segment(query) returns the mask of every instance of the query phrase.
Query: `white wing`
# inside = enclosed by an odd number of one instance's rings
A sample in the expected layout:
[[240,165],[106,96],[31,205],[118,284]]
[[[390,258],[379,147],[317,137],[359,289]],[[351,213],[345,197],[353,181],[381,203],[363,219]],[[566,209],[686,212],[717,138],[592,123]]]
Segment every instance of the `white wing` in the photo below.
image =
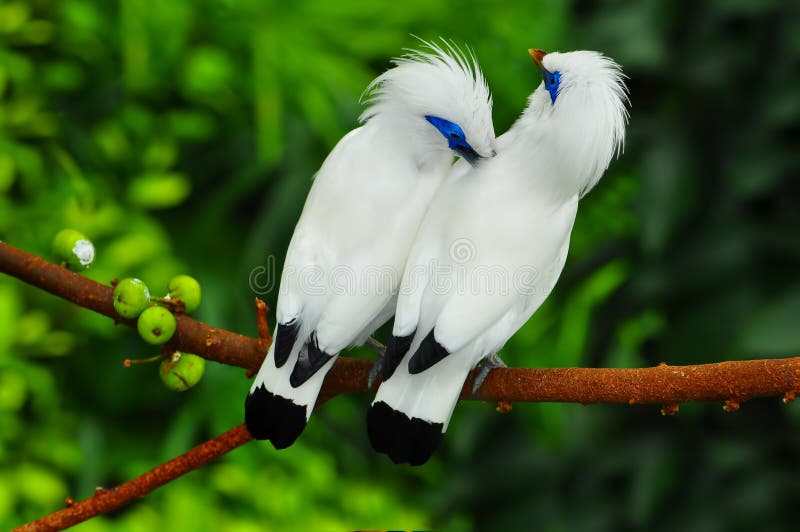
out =
[[[421,175],[417,167],[390,144],[374,135],[368,124],[348,134],[328,157],[316,177],[287,253],[277,311],[278,321],[286,322],[302,314],[308,333],[316,329],[320,347],[329,353],[336,353],[372,331],[366,331],[382,313],[389,312],[390,318],[396,292],[411,243],[430,198],[442,179]],[[433,172],[443,173],[444,168],[435,168]]]
[[407,335],[414,331],[425,334],[435,327],[437,339],[451,352],[459,350],[480,335],[509,312],[528,313],[525,319],[544,301],[560,272],[577,208],[577,197],[555,206],[548,202],[507,185],[506,180],[479,169],[455,179],[448,177],[433,202],[412,248],[399,294],[394,330],[394,335]]
[[[446,429],[466,377],[480,359],[497,352],[542,303],[552,290],[565,262],[570,234],[577,210],[577,196],[559,201],[540,196],[517,176],[531,176],[496,162],[486,168],[448,176],[430,207],[410,254],[399,296],[392,340],[385,364],[384,379],[368,414],[368,430],[374,447],[398,462],[421,463],[427,459]],[[405,433],[421,435],[411,438]]]
[[342,139],[328,157],[317,174],[288,249],[281,280],[276,314],[278,321],[273,344],[252,385],[245,408],[248,427],[258,439],[270,439],[277,449],[290,445],[300,433],[311,413],[326,374],[342,349],[361,342],[392,315],[397,290],[409,249],[429,201],[449,166],[449,160],[422,170],[392,140],[376,133],[375,122],[370,122]]

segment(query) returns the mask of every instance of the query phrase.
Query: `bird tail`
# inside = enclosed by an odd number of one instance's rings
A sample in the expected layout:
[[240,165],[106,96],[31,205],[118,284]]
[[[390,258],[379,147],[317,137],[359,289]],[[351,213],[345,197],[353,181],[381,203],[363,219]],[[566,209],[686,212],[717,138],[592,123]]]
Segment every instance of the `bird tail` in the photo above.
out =
[[464,358],[450,355],[423,371],[415,374],[410,373],[406,361],[399,365],[390,378],[382,383],[367,413],[367,425],[369,438],[374,449],[389,456],[394,463],[407,463],[411,465],[422,465],[427,461],[438,446],[446,429],[465,381],[471,368],[464,364]]
[[[286,325],[279,325],[276,331],[275,338],[250,390],[245,402],[245,423],[252,436],[260,440],[270,440],[275,449],[281,449],[291,446],[304,430],[315,404],[326,375],[336,357],[319,351],[312,334],[309,342],[298,339]],[[291,341],[290,347],[286,348],[286,339]]]

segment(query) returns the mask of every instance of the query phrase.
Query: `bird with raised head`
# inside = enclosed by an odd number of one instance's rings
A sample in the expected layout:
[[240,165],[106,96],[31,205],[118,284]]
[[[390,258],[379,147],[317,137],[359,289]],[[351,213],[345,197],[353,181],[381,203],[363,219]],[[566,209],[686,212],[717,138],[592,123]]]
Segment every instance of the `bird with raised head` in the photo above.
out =
[[445,432],[468,374],[483,359],[488,369],[499,363],[496,354],[511,336],[529,319],[552,291],[564,265],[579,201],[598,181],[623,144],[627,119],[627,92],[619,65],[597,52],[546,53],[540,50],[528,51],[541,72],[542,81],[529,98],[527,107],[508,132],[498,138],[498,156],[474,167],[457,164],[437,192],[424,219],[409,256],[399,294],[392,335],[383,362],[381,384],[367,414],[368,435],[375,450],[388,455],[396,463],[423,464],[429,459]]
[[395,60],[393,67],[375,79],[367,89],[368,105],[361,117],[362,125],[342,138],[330,153],[316,175],[288,248],[281,278],[276,314],[277,322],[273,342],[245,400],[245,422],[254,439],[268,439],[277,450],[291,445],[304,430],[326,375],[342,349],[362,343],[395,312],[396,293],[413,239],[430,201],[450,169],[456,154],[472,165],[495,154],[495,139],[491,114],[491,95],[474,56],[443,40],[441,45],[422,41],[426,48]]

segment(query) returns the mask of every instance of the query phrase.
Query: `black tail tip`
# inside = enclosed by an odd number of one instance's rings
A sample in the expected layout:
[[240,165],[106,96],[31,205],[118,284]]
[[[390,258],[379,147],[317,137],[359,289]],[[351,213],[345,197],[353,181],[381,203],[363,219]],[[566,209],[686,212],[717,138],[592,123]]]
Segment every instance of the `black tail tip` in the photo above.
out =
[[417,418],[412,418],[404,413],[392,408],[380,400],[369,407],[367,415],[367,424],[369,439],[375,451],[386,454],[396,464],[408,463],[413,466],[421,465],[427,462],[430,458],[442,439],[443,423],[433,423]]
[[293,444],[303,431],[307,422],[305,406],[295,404],[289,399],[271,393],[262,385],[253,390],[247,397],[245,403],[245,422],[248,430],[255,440],[270,440],[275,449],[283,449]]

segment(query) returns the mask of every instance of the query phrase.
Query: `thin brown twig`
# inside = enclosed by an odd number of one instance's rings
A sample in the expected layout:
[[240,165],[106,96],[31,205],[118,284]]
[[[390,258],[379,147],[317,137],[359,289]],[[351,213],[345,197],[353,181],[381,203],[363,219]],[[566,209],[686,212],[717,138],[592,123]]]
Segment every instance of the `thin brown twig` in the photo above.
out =
[[268,316],[269,308],[264,301],[256,297],[255,301],[257,324],[259,336],[260,339],[270,340],[271,336],[270,330],[267,318]]
[[[268,322],[268,316],[269,308],[264,301],[256,297],[255,300],[256,315],[257,327],[259,336],[258,340],[261,344],[264,352],[268,350],[271,343],[272,339]],[[250,378],[254,376],[256,372],[255,368],[247,369],[247,377]]]
[[[781,395],[785,403],[791,401],[800,390],[800,356],[795,358],[736,361],[687,366],[669,366],[665,364],[648,368],[622,369],[585,368],[497,368],[489,374],[476,395],[470,394],[474,372],[461,392],[461,398],[501,402],[504,411],[513,402],[549,401],[554,402],[652,404],[661,404],[663,414],[676,413],[678,403],[690,401],[725,401],[727,411],[734,411],[744,402],[752,398]],[[250,436],[242,425],[113,490],[102,491],[82,502],[33,522],[46,527],[51,517],[58,515],[72,524],[120,506],[219,456],[248,441]],[[116,322],[133,325],[133,321],[119,319],[113,308],[111,289],[9,245],[0,242],[0,272],[6,273],[72,302],[113,318]],[[198,354],[208,359],[253,370],[258,368],[270,344],[266,322],[266,305],[257,300],[256,305],[260,338],[252,338],[212,327],[183,315],[178,316],[178,330],[169,345],[175,349]],[[334,365],[320,394],[320,403],[343,392],[367,391],[367,378],[373,362],[340,357]],[[97,513],[91,514],[86,508],[97,508]],[[32,530],[49,530],[53,528],[28,528]]]
[[33,532],[62,530],[98,515],[112,511],[132,501],[141,497],[176,478],[203,466],[220,456],[250,441],[252,438],[244,425],[239,425],[220,435],[193,448],[186,453],[164,463],[130,481],[110,489],[98,488],[92,496],[80,502],[68,502],[67,507],[19,527],[15,531]]

